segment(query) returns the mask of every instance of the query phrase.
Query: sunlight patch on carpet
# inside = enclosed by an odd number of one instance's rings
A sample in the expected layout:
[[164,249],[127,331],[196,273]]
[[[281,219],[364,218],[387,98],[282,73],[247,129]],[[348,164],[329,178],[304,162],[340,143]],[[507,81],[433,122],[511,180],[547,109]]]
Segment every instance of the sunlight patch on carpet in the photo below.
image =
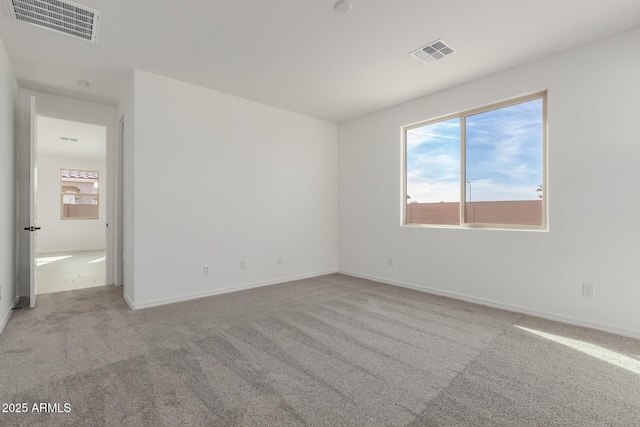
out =
[[603,347],[577,340],[524,327],[516,325],[515,326],[523,330],[553,341],[582,352],[596,358],[620,367],[640,375],[640,361],[622,354],[610,350]]

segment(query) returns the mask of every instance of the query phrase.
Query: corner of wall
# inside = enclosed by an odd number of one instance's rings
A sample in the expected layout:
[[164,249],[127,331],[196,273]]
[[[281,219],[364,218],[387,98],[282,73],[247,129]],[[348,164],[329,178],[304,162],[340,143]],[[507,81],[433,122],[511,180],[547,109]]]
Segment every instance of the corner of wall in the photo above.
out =
[[135,83],[137,70],[132,71],[127,91],[118,106],[118,122],[122,119],[124,123],[122,147],[123,153],[123,187],[124,191],[123,198],[124,207],[123,230],[124,262],[123,275],[125,300],[131,309],[135,309],[136,294],[135,283],[135,218],[134,214],[135,210],[135,170],[134,166],[135,156]]

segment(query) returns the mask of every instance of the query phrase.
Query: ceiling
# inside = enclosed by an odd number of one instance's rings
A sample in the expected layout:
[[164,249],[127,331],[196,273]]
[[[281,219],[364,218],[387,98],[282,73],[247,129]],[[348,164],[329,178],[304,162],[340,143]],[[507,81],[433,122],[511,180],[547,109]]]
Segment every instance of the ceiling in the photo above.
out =
[[[98,125],[77,122],[42,116],[39,115],[37,124],[38,140],[38,156],[52,156],[77,159],[102,160],[106,160],[106,127]],[[65,141],[60,138],[78,139],[76,141]]]
[[[0,7],[0,35],[22,87],[102,102],[116,104],[126,90],[132,69],[138,69],[180,80],[332,122],[339,122],[412,99],[599,38],[640,25],[640,0],[351,0],[353,7],[349,13],[336,13],[333,8],[334,0],[134,0],[75,0],[80,4],[102,11],[97,45],[12,20],[4,7]],[[458,52],[427,66],[408,54],[441,37]],[[83,91],[75,84],[79,80],[90,81],[91,87]]]

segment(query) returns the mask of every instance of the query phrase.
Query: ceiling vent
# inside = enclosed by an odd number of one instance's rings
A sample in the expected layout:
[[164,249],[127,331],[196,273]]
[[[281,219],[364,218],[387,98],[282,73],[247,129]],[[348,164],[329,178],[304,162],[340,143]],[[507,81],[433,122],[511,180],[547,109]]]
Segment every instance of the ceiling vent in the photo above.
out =
[[427,63],[431,63],[442,59],[456,52],[454,48],[445,42],[441,38],[433,42],[410,53],[411,56],[422,62]]
[[100,17],[100,12],[68,1],[52,0],[5,0],[10,16],[15,19],[43,28],[62,33],[77,38],[96,43],[97,41],[97,34]]

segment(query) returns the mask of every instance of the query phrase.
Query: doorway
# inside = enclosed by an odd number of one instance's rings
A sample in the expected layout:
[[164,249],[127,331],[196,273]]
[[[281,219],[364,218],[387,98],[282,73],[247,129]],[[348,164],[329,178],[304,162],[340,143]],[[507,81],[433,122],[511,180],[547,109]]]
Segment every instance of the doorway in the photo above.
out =
[[40,294],[107,285],[105,263],[106,259],[107,175],[107,130],[105,126],[39,115],[37,122],[37,176],[36,213],[41,230],[37,233],[36,246],[36,274],[35,293]]

